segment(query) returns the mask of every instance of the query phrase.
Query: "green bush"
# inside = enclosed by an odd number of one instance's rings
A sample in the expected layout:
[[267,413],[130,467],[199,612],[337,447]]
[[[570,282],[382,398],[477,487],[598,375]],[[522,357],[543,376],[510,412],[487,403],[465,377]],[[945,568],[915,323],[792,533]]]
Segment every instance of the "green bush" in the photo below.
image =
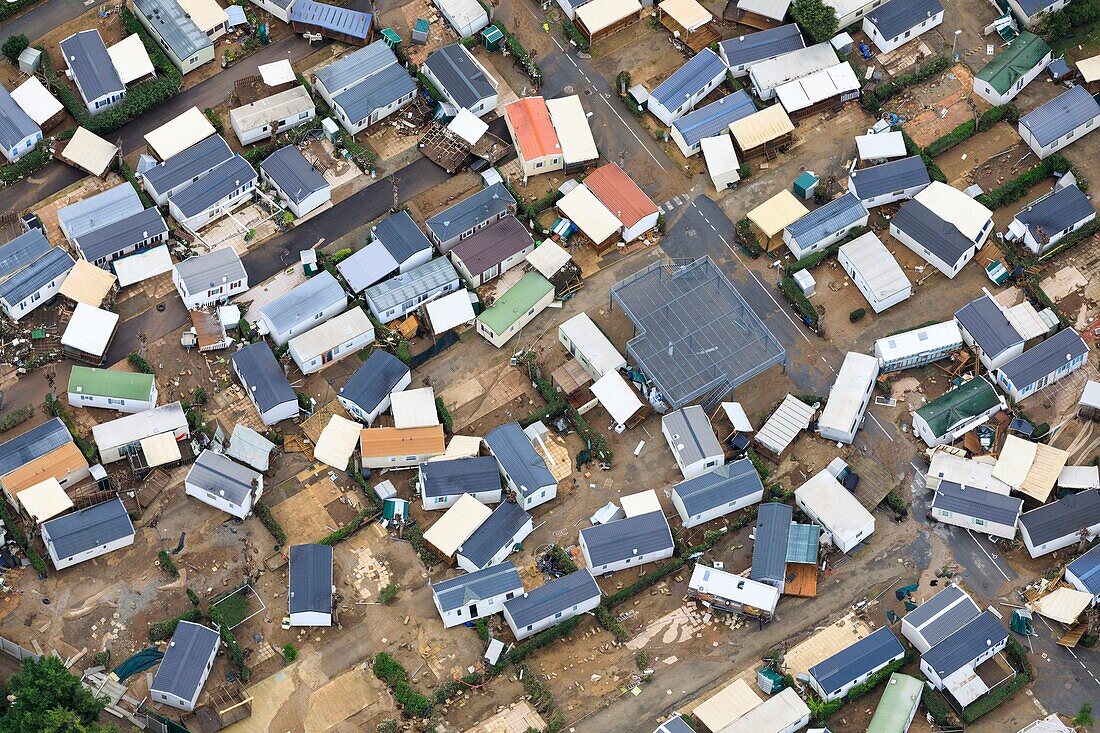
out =
[[294,662],[299,657],[299,652],[296,646],[291,643],[285,643],[282,649],[282,655],[285,662],[290,663]]
[[595,616],[598,624],[607,631],[611,632],[615,643],[620,644],[624,643],[629,640],[630,635],[622,625],[611,613],[609,608],[602,604],[596,607]]
[[508,660],[512,663],[517,665],[532,653],[556,641],[569,635],[576,627],[580,623],[581,617],[575,616],[531,637],[523,642],[512,648],[508,655]]
[[32,417],[34,413],[34,409],[29,406],[24,406],[11,411],[0,419],[0,433],[5,432],[17,426]]
[[223,641],[238,671],[238,675],[242,681],[247,682],[251,675],[250,670],[245,662],[243,651],[234,636],[221,610],[216,606],[211,606],[209,613],[210,621],[216,626]]
[[90,463],[96,459],[98,450],[94,443],[83,438],[79,433],[75,424],[62,403],[57,400],[52,394],[47,394],[45,400],[48,409],[51,414],[62,420],[73,438],[74,442],[81,451],[85,458]]
[[161,550],[158,554],[158,559],[161,569],[168,575],[173,578],[178,578],[180,572],[166,550]]
[[127,359],[130,364],[144,374],[154,374],[154,370],[151,364],[143,357],[135,352],[132,352],[127,355]]
[[801,291],[798,286],[791,277],[785,277],[780,280],[779,285],[781,291],[792,305],[794,305],[802,317],[806,320],[812,329],[817,330],[819,324],[820,316],[815,308]]
[[196,593],[190,588],[186,588],[186,594],[193,605],[196,607],[200,606],[200,599]]
[[794,0],[790,8],[791,14],[804,33],[810,37],[814,43],[822,43],[827,42],[836,35],[838,28],[838,21],[836,9],[826,4],[821,0]]
[[885,103],[908,88],[917,85],[950,68],[952,64],[951,58],[942,54],[937,54],[927,60],[910,73],[898,76],[872,89],[863,92],[861,99],[861,105],[870,112],[879,112]]
[[4,41],[0,50],[3,54],[13,65],[17,64],[20,54],[29,47],[29,41],[26,36],[22,34],[18,34],[9,37]]
[[561,26],[565,39],[569,42],[573,43],[581,51],[586,51],[590,50],[591,45],[587,38],[579,31],[573,23],[567,20],[562,20]]
[[270,509],[263,500],[258,500],[254,505],[254,510],[256,515],[264,526],[276,541],[279,546],[285,546],[287,543],[287,538],[283,529],[271,512]]
[[488,624],[488,619],[485,617],[481,617],[475,623],[475,630],[479,637],[484,642],[488,642],[491,636]]
[[548,551],[554,560],[555,566],[562,572],[567,575],[577,571],[578,567],[568,552],[558,545],[554,543]]
[[755,259],[764,253],[754,229],[748,219],[746,218],[738,221],[736,225],[735,233],[735,238],[739,246],[746,254]]
[[950,707],[938,693],[929,686],[924,685],[922,691],[921,701],[926,711],[931,717],[934,723],[940,727],[950,725],[953,719],[953,714]]
[[204,114],[216,131],[217,133],[222,134],[224,131],[224,126],[221,120],[215,111],[212,108],[208,107],[204,109]]
[[379,590],[378,603],[384,605],[393,600],[396,596],[399,590],[399,585],[391,582],[384,586]]
[[387,653],[383,652],[376,655],[372,665],[374,675],[389,687],[396,702],[410,714],[419,717],[426,717],[430,714],[433,704],[432,700],[414,690],[409,686],[407,673],[403,666]]
[[436,405],[437,413],[441,423],[444,428],[446,434],[453,434],[453,418],[446,406],[441,396],[436,396]]
[[168,640],[172,636],[177,626],[180,621],[186,621],[196,623],[202,621],[202,612],[196,608],[192,608],[172,620],[153,622],[149,624],[148,635],[151,642]]
[[1089,240],[1100,231],[1100,219],[1094,219],[1079,229],[1062,237],[1054,247],[1041,255],[1038,259],[1039,262],[1047,261],[1055,255],[1068,250],[1074,247],[1083,241]]
[[135,190],[144,207],[151,208],[154,206],[154,202],[138,181],[133,170],[125,160],[121,160],[119,166],[120,172]]
[[1070,170],[1072,166],[1066,158],[1058,153],[1045,159],[1038,165],[1024,172],[1012,180],[987,193],[975,197],[978,202],[990,209],[996,209],[1014,203],[1027,195],[1031,187],[1043,180],[1056,174],[1063,174]]
[[348,523],[318,541],[318,544],[327,545],[334,545],[351,535],[360,528],[367,517],[373,510],[369,507],[362,510]]
[[850,312],[849,317],[849,321],[853,323],[857,322],[866,316],[866,308],[859,308]]
[[845,237],[824,249],[806,256],[783,268],[789,276],[800,270],[811,270],[815,268],[827,259],[835,255],[842,246],[869,232],[870,228],[860,226],[850,231]]
[[1018,120],[1018,111],[1015,106],[1010,103],[1005,105],[991,108],[980,115],[976,125],[973,120],[969,120],[959,125],[950,132],[935,140],[926,147],[925,152],[930,156],[934,158],[963,142],[976,134],[992,128],[996,124],[1003,120],[1013,124]]
[[680,557],[673,557],[659,567],[648,572],[633,583],[623,588],[615,593],[604,598],[603,603],[609,610],[632,598],[652,586],[681,569],[685,563],[684,559]]

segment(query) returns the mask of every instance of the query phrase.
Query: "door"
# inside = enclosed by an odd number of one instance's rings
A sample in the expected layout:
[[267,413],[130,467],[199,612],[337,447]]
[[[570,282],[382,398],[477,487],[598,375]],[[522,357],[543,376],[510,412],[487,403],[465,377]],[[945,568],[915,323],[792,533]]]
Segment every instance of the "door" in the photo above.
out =
[[474,619],[478,617],[477,609],[477,604],[475,603],[470,605],[468,608],[469,618]]
[[322,354],[322,364],[327,364],[333,360],[334,350],[328,350]]
[[499,263],[484,272],[482,276],[482,282],[484,283],[489,281],[497,277],[500,273],[500,267]]

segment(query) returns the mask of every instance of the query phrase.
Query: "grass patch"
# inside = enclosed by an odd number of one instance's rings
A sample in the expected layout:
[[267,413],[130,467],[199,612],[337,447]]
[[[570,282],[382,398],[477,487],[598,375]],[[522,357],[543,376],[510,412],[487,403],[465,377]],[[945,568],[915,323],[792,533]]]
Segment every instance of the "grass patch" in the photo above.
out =
[[239,589],[212,605],[219,613],[221,622],[231,628],[237,626],[249,615],[251,608],[251,600],[246,589]]

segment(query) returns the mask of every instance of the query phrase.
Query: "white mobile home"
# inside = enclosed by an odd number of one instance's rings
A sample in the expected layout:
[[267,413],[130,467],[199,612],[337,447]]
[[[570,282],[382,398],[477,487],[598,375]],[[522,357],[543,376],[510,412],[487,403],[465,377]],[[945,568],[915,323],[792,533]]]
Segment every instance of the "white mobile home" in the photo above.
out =
[[383,412],[390,407],[392,394],[406,388],[411,382],[411,371],[408,366],[391,354],[381,349],[375,349],[339,391],[338,399],[354,418],[369,425]]
[[554,301],[555,293],[554,287],[547,279],[537,272],[529,272],[497,299],[495,303],[477,316],[475,328],[479,334],[499,349],[550,305]]
[[260,308],[260,322],[277,345],[285,345],[293,338],[321,325],[331,318],[343,312],[347,306],[348,295],[330,272],[323,271],[295,288]]
[[242,465],[223,455],[212,450],[204,450],[191,467],[184,481],[185,494],[242,520],[250,514],[255,503],[263,494],[263,477],[260,473]]
[[446,509],[457,502],[460,497],[469,496],[484,504],[500,503],[502,497],[501,478],[496,459],[489,456],[432,461],[419,464],[418,481],[422,497],[424,511]]
[[941,24],[944,18],[944,9],[938,0],[890,0],[868,13],[862,20],[862,29],[882,54],[889,53]]
[[919,192],[914,199],[903,204],[890,222],[890,235],[934,266],[949,278],[953,278],[983,247],[993,228],[992,211],[961,191],[938,181],[932,183]]
[[1015,402],[1021,402],[1079,369],[1087,363],[1089,346],[1073,328],[1067,328],[1025,351],[1020,355],[1002,365],[996,372],[997,383]]
[[765,488],[750,459],[741,459],[729,464],[715,468],[694,478],[684,480],[673,487],[671,500],[681,518],[684,528],[691,528],[711,521],[762,501]]
[[314,165],[308,161],[295,146],[289,145],[275,151],[260,164],[260,175],[264,182],[274,189],[278,197],[296,217],[303,217],[327,203],[331,200],[331,185]]
[[669,526],[661,510],[620,519],[609,524],[597,525],[580,530],[580,545],[588,568],[598,574],[607,574],[672,557],[674,545]]
[[723,465],[725,461],[724,452],[714,433],[709,419],[701,406],[693,405],[667,414],[662,417],[662,432],[685,479],[695,478],[716,467]]
[[509,490],[514,493],[516,502],[528,510],[552,500],[557,495],[557,481],[547,466],[545,459],[538,453],[518,423],[513,422],[504,424],[488,433],[483,440],[498,464],[501,474],[507,482]]
[[981,610],[964,590],[955,583],[950,583],[903,617],[901,625],[901,634],[922,654],[980,615]]
[[149,687],[149,695],[152,700],[185,711],[194,710],[203,687],[212,669],[215,658],[221,643],[220,633],[214,629],[188,621],[179,621],[169,642],[152,683]]
[[1022,242],[1033,254],[1041,254],[1052,248],[1065,236],[1096,218],[1096,211],[1088,197],[1074,184],[1068,184],[1042,196],[1026,205],[1009,224],[1005,239]]
[[823,439],[851,444],[861,424],[875,386],[878,375],[878,360],[871,356],[850,351],[846,356],[819,419],[818,431]]
[[648,109],[665,125],[669,126],[683,115],[691,111],[697,103],[705,97],[725,79],[727,67],[718,55],[708,48],[700,51],[651,92],[647,104]]
[[1075,86],[1018,119],[1017,129],[1022,139],[1041,160],[1096,129],[1100,114],[1100,105],[1085,86]]
[[957,322],[951,320],[876,340],[874,347],[874,355],[879,359],[880,371],[884,373],[912,368],[917,368],[948,357],[963,348],[963,338]]
[[522,640],[576,616],[594,610],[599,604],[602,597],[600,589],[588,569],[582,569],[551,580],[539,587],[504,602],[504,617],[517,640]]
[[291,627],[326,627],[332,625],[335,588],[333,577],[333,549],[330,545],[315,544],[291,545],[289,553],[288,613]]
[[432,597],[445,628],[449,628],[503,611],[505,602],[524,594],[523,584],[515,566],[509,562],[431,584]]
[[804,483],[795,493],[795,504],[809,517],[831,535],[833,545],[843,552],[848,553],[872,534],[875,528],[875,518],[827,470],[823,470]]
[[68,384],[68,398],[70,406],[78,408],[95,407],[129,413],[141,412],[155,407],[158,393],[154,375],[80,366],[72,366]]
[[533,519],[529,513],[513,501],[505,501],[500,503],[490,516],[462,543],[455,554],[456,564],[468,572],[474,572],[503,562],[514,550],[533,530]]
[[360,454],[362,466],[369,469],[411,468],[445,453],[444,433],[442,424],[411,428],[401,428],[385,427],[363,429],[360,434]]
[[698,563],[694,567],[688,586],[689,594],[702,602],[705,607],[729,611],[753,618],[758,618],[767,621],[773,616],[781,593],[776,587]]
[[1022,514],[1019,521],[1020,535],[1032,558],[1036,558],[1079,543],[1083,539],[1089,539],[1100,536],[1100,490],[1092,489],[1070,495]]
[[438,257],[425,263],[366,289],[363,295],[370,310],[379,321],[386,323],[404,317],[425,303],[460,288],[460,278],[454,267],[446,257]]
[[627,361],[586,313],[580,313],[561,324],[558,329],[558,340],[574,358],[576,358],[594,380],[598,380],[607,373],[627,366]]
[[849,173],[848,190],[858,196],[868,209],[903,200],[911,199],[931,183],[927,168],[920,156],[914,156],[888,161],[871,167],[853,170]]
[[758,97],[765,101],[774,98],[776,88],[782,85],[837,65],[838,57],[835,51],[828,42],[792,51],[771,59],[753,65],[749,70],[749,78]]
[[971,379],[911,413],[914,432],[930,447],[952,443],[960,437],[988,421],[990,417],[1006,407],[1004,401],[984,376]]
[[116,498],[45,522],[41,526],[42,538],[54,567],[60,570],[134,544],[135,530],[121,499]]
[[182,404],[178,401],[146,411],[126,416],[92,426],[92,435],[98,449],[101,462],[106,464],[121,460],[140,449],[143,440],[168,433],[177,441],[185,440],[191,436],[187,420]]
[[242,145],[249,145],[258,141],[273,139],[278,135],[301,124],[305,124],[315,116],[316,111],[314,101],[304,87],[298,85],[286,90],[239,107],[234,108],[229,111],[231,126]]
[[904,657],[905,649],[888,627],[882,626],[870,634],[811,667],[808,672],[809,684],[824,701],[828,702],[842,698],[854,687],[867,681],[872,675]]
[[1013,497],[948,481],[940,481],[929,512],[938,521],[996,537],[1014,540],[1016,533],[1016,527],[1023,505],[1023,500]]
[[282,367],[276,359],[269,345],[264,341],[246,345],[231,356],[232,366],[248,397],[256,409],[265,425],[273,425],[283,420],[294,418],[298,415],[299,407],[297,396],[290,384]]
[[1038,35],[1025,31],[1015,38],[984,67],[973,76],[973,91],[990,104],[997,106],[1006,104],[1013,99],[1033,80],[1045,69],[1052,59],[1052,50]]
[[962,708],[989,689],[974,672],[981,663],[993,657],[1006,647],[1008,634],[997,615],[987,609],[923,654],[920,661],[920,670],[937,690],[947,690]]
[[374,327],[361,308],[354,307],[341,314],[291,339],[288,343],[290,355],[303,374],[310,374],[342,359],[346,356],[359,351],[374,341]]
[[841,240],[856,228],[867,226],[869,213],[859,198],[849,192],[808,213],[784,228],[783,240],[796,259],[818,252]]
[[838,262],[859,289],[875,313],[879,313],[909,298],[912,293],[912,286],[902,269],[889,251],[874,232],[868,232],[840,247],[838,254]]

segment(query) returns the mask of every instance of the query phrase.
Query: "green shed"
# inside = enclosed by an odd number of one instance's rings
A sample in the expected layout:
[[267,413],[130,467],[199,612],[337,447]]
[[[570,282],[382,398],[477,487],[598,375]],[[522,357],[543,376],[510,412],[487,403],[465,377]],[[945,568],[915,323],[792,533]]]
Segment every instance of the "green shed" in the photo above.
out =
[[504,38],[502,31],[495,25],[490,25],[481,32],[482,45],[490,52],[498,51]]
[[411,39],[413,43],[421,44],[425,44],[428,40],[430,24],[428,20],[420,17],[416,22],[411,35]]
[[382,40],[392,49],[396,48],[403,42],[400,36],[394,29],[386,27],[381,32]]
[[924,686],[920,680],[904,674],[893,673],[887,683],[875,712],[867,728],[867,733],[906,733],[917,712]]
[[793,186],[793,191],[794,195],[804,200],[806,200],[812,197],[815,189],[819,182],[818,178],[808,171],[804,171],[795,180]]

